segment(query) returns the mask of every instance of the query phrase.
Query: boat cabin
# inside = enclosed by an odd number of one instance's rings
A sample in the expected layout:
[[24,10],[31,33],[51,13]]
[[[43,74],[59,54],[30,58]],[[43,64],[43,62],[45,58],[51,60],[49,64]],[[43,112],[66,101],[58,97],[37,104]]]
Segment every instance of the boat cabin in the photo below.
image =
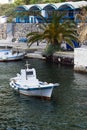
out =
[[33,86],[31,85],[35,86],[36,85],[37,87],[39,83],[37,78],[36,77],[36,71],[33,67],[32,69],[22,69],[21,72],[21,80],[24,82],[29,83],[29,86]]
[[21,72],[21,77],[24,79],[28,79],[26,80],[33,78],[34,79],[35,78],[36,80],[36,72],[34,68],[30,69],[22,69]]

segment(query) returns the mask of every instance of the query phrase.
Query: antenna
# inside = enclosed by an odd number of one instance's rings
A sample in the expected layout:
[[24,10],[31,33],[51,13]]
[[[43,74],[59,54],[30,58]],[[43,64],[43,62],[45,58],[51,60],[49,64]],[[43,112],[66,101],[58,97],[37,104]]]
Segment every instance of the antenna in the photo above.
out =
[[30,65],[30,63],[29,65],[27,60],[25,65],[28,70]]

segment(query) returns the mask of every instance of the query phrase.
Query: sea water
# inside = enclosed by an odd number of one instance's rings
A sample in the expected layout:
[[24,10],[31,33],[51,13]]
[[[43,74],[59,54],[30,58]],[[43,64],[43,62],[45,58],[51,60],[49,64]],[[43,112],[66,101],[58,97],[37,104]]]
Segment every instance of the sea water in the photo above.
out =
[[52,97],[50,101],[42,99],[40,99],[32,97],[27,97],[17,93],[17,92],[12,91],[14,90],[9,86],[10,78],[14,77],[18,73],[19,73],[21,68],[25,68],[25,64],[26,60],[25,58],[24,60],[15,62],[1,62],[0,65],[0,130],[87,130],[87,74],[81,74],[74,72],[73,67],[66,66],[62,66],[58,64],[50,63],[45,62],[47,61],[36,59],[27,59],[30,65],[30,67],[34,67],[36,69],[37,73],[37,78],[42,81],[51,82],[60,84],[60,86],[54,89],[52,95]]

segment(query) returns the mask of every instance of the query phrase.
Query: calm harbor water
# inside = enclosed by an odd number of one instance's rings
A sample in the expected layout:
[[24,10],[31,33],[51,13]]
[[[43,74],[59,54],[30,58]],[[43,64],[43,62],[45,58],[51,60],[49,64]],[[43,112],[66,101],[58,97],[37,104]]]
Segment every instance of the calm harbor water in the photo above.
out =
[[52,96],[52,99],[49,101],[41,99],[26,97],[22,95],[20,95],[12,90],[9,85],[9,80],[10,78],[15,76],[17,72],[20,72],[20,69],[25,67],[25,62],[26,60],[16,62],[0,63],[0,130],[87,130],[87,76],[86,74],[82,74],[76,73],[73,71],[73,67],[61,66],[56,64],[46,63],[45,61],[36,59],[30,59],[28,60],[32,67],[35,67],[37,71],[37,76],[40,80],[50,82],[56,82],[60,83],[60,87],[54,89]]

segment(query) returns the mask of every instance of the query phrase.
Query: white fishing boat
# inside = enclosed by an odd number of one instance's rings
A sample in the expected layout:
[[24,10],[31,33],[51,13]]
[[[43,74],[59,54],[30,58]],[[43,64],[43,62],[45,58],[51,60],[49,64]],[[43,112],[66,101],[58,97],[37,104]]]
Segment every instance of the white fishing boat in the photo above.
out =
[[11,49],[1,49],[0,52],[0,62],[5,61],[13,61],[23,59],[25,55],[25,52],[21,52],[17,50],[15,51]]
[[45,98],[50,99],[52,94],[53,88],[59,86],[59,84],[57,83],[52,83],[42,82],[38,80],[36,76],[36,72],[35,68],[29,68],[29,64],[26,64],[26,69],[21,69],[20,75],[18,72],[17,75],[17,76],[10,79],[10,85],[13,89],[22,94],[29,96],[41,97]]

